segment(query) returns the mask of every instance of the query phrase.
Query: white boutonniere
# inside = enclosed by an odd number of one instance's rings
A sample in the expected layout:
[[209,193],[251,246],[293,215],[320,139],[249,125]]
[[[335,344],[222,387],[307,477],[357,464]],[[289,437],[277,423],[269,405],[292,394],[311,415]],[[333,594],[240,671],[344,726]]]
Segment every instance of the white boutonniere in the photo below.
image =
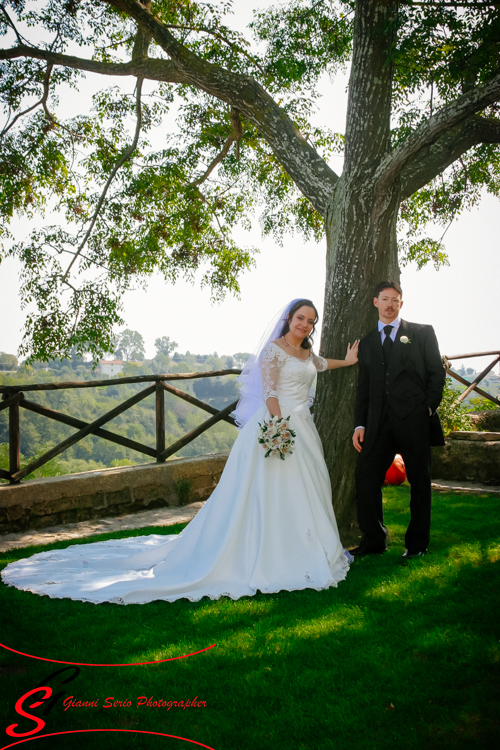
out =
[[400,337],[400,342],[403,344],[411,344],[411,340],[406,336],[404,335]]

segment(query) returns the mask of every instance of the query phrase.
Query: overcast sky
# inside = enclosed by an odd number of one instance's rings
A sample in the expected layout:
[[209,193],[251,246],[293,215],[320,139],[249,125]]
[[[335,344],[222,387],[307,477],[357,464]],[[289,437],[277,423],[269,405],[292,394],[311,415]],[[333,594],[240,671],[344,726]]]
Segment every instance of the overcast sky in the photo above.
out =
[[[220,304],[211,304],[208,291],[181,281],[173,287],[158,276],[150,278],[146,291],[139,289],[126,293],[124,317],[127,327],[139,331],[146,340],[146,357],[154,356],[154,339],[165,335],[176,341],[181,352],[230,354],[243,351],[252,351],[273,314],[290,299],[301,296],[313,299],[322,313],[325,278],[325,243],[306,243],[299,237],[290,237],[281,248],[270,239],[262,240],[256,217],[251,233],[240,231],[236,236],[244,245],[260,247],[256,269],[241,278],[241,300],[230,297]],[[432,266],[419,271],[414,266],[403,269],[401,281],[404,293],[403,317],[409,320],[434,325],[442,353],[449,355],[478,351],[500,349],[500,337],[498,323],[500,260],[500,208],[498,199],[486,195],[479,207],[457,218],[446,234],[445,243],[451,265],[436,272]],[[0,265],[0,350],[15,354],[20,343],[23,318],[18,299],[19,265],[9,258]],[[345,120],[347,75],[340,74],[333,83],[325,80],[315,120],[339,132],[344,132]],[[65,98],[66,115],[74,115],[88,108],[91,94],[101,82],[98,77],[88,74],[81,92]],[[266,6],[265,0],[258,3],[235,1],[237,26],[242,28],[249,19],[249,8]],[[25,221],[15,223],[16,240],[29,233]],[[339,173],[342,168],[342,160],[336,156],[330,165]],[[432,233],[437,239],[443,232],[441,227]],[[480,368],[485,362],[481,360],[473,363]],[[331,352],[330,356],[341,356],[342,352]],[[133,81],[126,84],[132,89]]]

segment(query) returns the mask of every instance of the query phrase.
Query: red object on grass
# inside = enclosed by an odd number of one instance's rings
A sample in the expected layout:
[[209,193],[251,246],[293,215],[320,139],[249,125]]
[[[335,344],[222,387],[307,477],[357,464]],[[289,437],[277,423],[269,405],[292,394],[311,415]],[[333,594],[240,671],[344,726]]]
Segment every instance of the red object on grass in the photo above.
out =
[[393,463],[387,471],[384,484],[387,485],[399,485],[403,483],[406,478],[406,474],[405,467],[403,459],[401,455],[397,454],[394,459]]

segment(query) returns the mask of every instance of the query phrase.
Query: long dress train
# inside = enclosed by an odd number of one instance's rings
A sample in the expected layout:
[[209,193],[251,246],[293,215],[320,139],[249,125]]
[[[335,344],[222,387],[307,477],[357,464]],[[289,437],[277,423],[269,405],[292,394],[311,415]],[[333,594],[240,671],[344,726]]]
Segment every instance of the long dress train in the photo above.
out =
[[97,603],[106,602],[125,604],[185,598],[195,602],[205,596],[215,599],[225,595],[234,599],[247,595],[310,588],[321,590],[336,585],[346,577],[350,563],[341,543],[332,506],[330,482],[319,437],[308,408],[309,391],[317,370],[326,370],[326,360],[311,354],[307,361],[292,357],[271,341],[260,356],[265,400],[272,394],[278,397],[283,416],[288,416],[296,433],[294,451],[283,461],[275,457],[266,458],[257,441],[258,423],[270,417],[265,401],[240,432],[230,454],[217,488],[196,516],[179,535],[153,535],[71,546],[65,549],[43,552],[10,564],[1,572],[4,582],[19,589],[50,596]]

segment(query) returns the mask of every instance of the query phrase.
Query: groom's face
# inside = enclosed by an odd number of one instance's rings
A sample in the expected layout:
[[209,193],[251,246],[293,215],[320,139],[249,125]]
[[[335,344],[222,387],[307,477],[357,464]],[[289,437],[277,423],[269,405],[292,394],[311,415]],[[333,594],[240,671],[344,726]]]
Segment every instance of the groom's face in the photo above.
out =
[[379,294],[379,296],[374,298],[374,305],[378,310],[380,320],[386,324],[390,323],[396,319],[403,304],[400,293],[392,288],[383,289]]

